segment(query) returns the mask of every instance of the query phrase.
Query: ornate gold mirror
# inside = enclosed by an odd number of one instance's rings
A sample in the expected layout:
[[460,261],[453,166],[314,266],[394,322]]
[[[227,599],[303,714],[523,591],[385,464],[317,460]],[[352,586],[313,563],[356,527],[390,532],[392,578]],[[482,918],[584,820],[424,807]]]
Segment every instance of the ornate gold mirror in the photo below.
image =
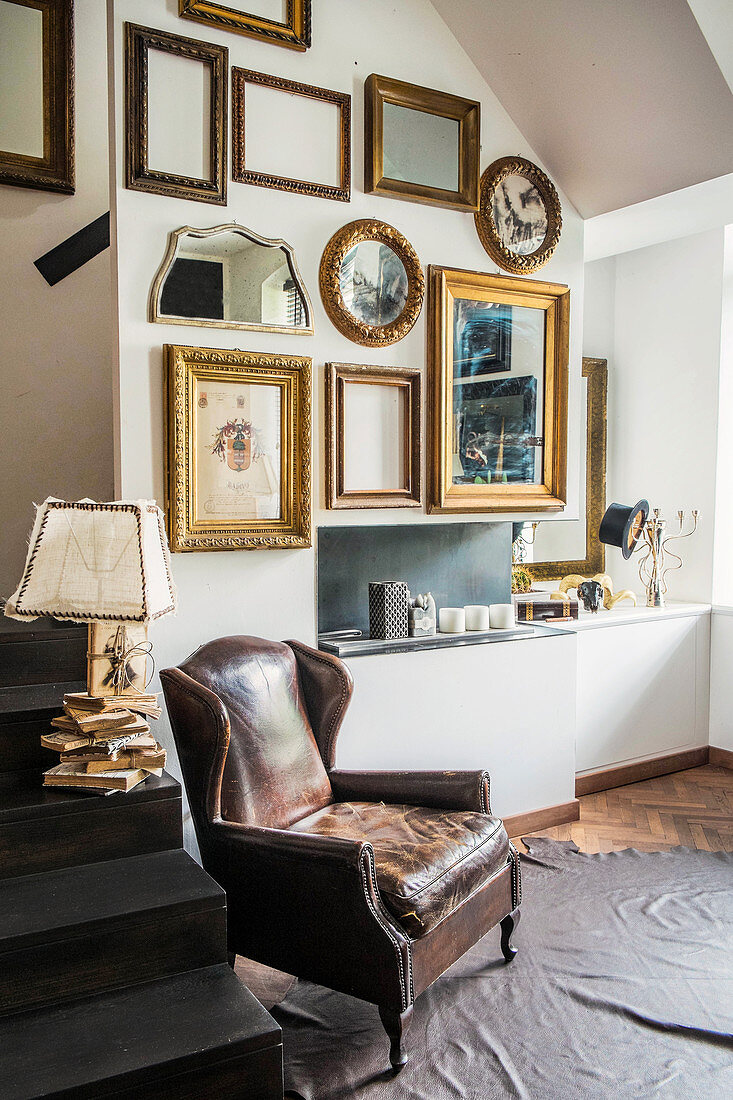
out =
[[321,260],[319,282],[322,301],[330,320],[343,335],[356,343],[367,346],[386,346],[401,340],[414,325],[421,311],[424,293],[424,279],[417,254],[404,236],[394,227],[374,219],[364,219],[347,224],[336,232],[326,246]]
[[298,269],[293,249],[284,240],[264,238],[244,227],[232,223],[205,229],[184,226],[170,233],[167,251],[153,283],[150,298],[150,318],[151,322],[300,334],[313,334],[312,305]]
[[522,157],[514,156],[497,159],[484,171],[480,181],[479,209],[475,215],[475,224],[480,241],[490,257],[503,268],[511,273],[524,274],[535,272],[549,261],[558,243],[562,227],[562,215],[558,194],[551,180],[538,166]]
[[586,427],[586,444],[584,457],[585,477],[581,469],[581,495],[579,520],[525,523],[522,535],[525,546],[525,565],[536,581],[552,580],[571,574],[590,576],[605,572],[605,548],[598,538],[599,527],[606,507],[607,429],[607,396],[608,372],[606,359],[583,358],[584,395],[582,405]]

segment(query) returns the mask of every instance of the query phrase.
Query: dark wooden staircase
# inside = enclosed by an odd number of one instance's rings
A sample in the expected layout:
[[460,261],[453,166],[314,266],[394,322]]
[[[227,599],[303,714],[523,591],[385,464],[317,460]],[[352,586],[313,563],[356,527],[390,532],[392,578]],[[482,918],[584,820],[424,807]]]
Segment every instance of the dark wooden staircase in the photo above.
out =
[[280,1028],[227,964],[225,893],[182,848],[181,788],[171,776],[152,777],[130,793],[105,796],[42,788],[40,772],[58,759],[40,748],[40,734],[59,710],[64,691],[83,690],[86,630],[0,622],[0,1096],[5,1100],[45,1097],[153,1097],[157,1100],[218,1097],[278,1100],[282,1097],[282,1053]]

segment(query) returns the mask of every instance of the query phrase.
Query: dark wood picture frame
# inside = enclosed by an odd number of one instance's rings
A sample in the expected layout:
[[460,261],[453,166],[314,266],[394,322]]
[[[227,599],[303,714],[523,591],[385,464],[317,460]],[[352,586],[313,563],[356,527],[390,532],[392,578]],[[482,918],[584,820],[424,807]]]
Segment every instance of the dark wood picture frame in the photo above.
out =
[[194,21],[302,52],[311,46],[311,0],[287,0],[285,22],[271,20],[259,15],[236,11],[224,4],[201,0],[179,0],[179,16]]
[[[421,393],[422,377],[420,368],[377,366],[337,363],[330,362],[325,365],[326,448],[326,506],[331,509],[389,508],[400,507],[420,507],[422,503],[421,474],[422,436],[421,429]],[[349,384],[401,387],[404,395],[404,404],[402,429],[403,439],[404,486],[393,489],[347,489],[345,485],[345,387]]]
[[[251,70],[232,67],[232,177],[233,181],[283,190],[289,192],[349,202],[351,191],[351,98],[349,94],[306,84]],[[249,170],[246,166],[246,132],[245,105],[246,87],[247,83],[256,84],[296,95],[332,103],[339,109],[340,171],[340,181],[337,186],[283,177],[263,172]]]
[[[126,186],[130,189],[221,205],[226,205],[227,179],[227,92],[228,48],[210,44],[126,22],[125,27],[126,69]],[[210,179],[199,179],[151,169],[148,165],[148,55],[152,48],[200,62],[210,67],[211,92],[210,97]]]
[[[475,212],[479,205],[480,116],[480,103],[453,95],[371,73],[365,83],[365,119],[364,136],[365,192],[385,195],[403,200]],[[458,188],[452,191],[419,183],[395,179],[384,175],[384,148],[383,107],[386,102],[405,108],[454,120],[459,123]]]
[[37,157],[15,152],[0,150],[0,183],[40,190],[73,194],[75,190],[74,85],[74,0],[10,0],[15,5],[42,11],[43,24],[43,157]]

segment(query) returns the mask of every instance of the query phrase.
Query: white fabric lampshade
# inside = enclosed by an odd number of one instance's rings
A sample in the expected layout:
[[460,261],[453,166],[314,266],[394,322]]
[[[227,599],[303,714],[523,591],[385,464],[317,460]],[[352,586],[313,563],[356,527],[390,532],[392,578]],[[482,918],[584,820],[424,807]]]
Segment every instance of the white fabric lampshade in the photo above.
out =
[[171,575],[169,550],[160,509],[152,501],[126,501],[99,503],[88,500],[69,502],[48,498],[37,510],[23,576],[17,590],[6,604],[5,614],[11,618],[32,619],[45,615],[56,618],[91,623],[98,621],[132,621],[146,623],[176,611],[176,594]]

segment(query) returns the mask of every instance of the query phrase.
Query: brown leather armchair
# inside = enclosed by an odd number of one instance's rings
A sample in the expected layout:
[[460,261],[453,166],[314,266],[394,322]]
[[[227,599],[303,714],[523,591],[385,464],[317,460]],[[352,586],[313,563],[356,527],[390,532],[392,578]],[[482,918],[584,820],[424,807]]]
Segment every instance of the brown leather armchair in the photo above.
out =
[[279,643],[241,636],[218,639],[199,648],[182,666],[162,671],[161,676],[205,869],[227,890],[230,955],[238,954],[376,1004],[391,1044],[390,1059],[395,1069],[407,1062],[402,1047],[416,997],[495,924],[501,923],[501,949],[508,962],[516,953],[510,938],[519,917],[521,895],[519,858],[500,820],[490,815],[488,772],[353,772],[334,769],[336,739],[353,691],[351,672],[340,660],[294,641]]

